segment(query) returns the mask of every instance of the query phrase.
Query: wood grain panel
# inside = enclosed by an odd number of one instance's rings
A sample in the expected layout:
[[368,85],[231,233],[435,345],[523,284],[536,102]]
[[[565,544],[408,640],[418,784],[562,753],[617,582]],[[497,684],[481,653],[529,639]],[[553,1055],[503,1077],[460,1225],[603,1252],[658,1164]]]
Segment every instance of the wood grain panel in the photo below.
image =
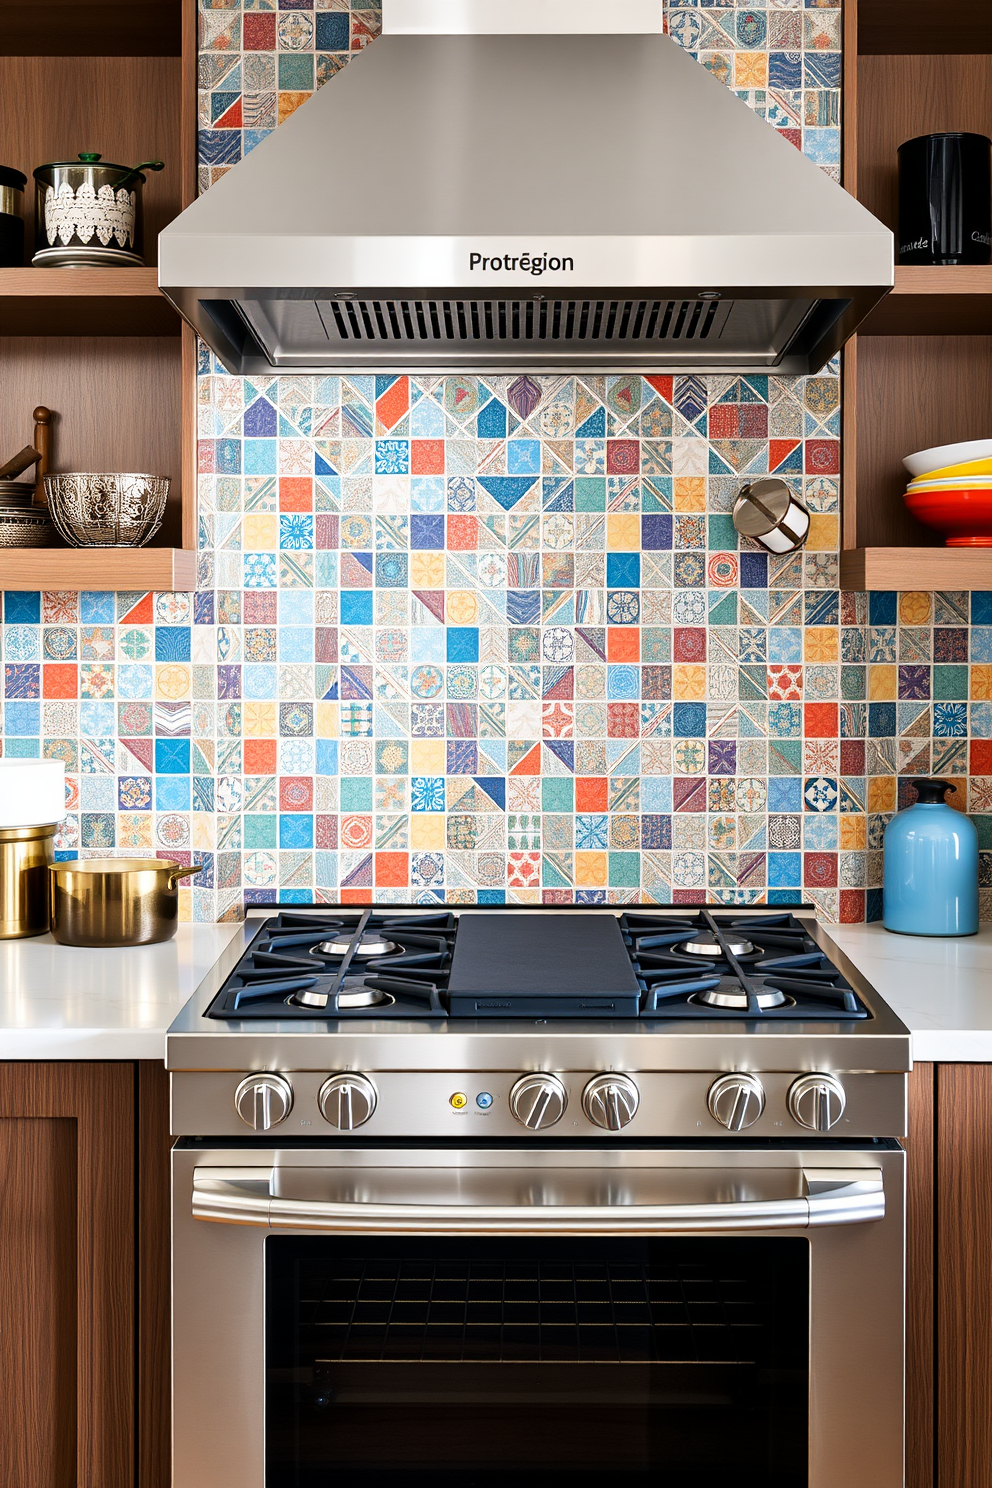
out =
[[93,269],[52,269],[23,267],[0,269],[0,324],[6,337],[43,336],[74,337],[113,336],[148,337],[179,336],[182,320],[158,289],[155,268]]
[[171,1480],[170,1421],[171,1410],[170,1331],[170,1165],[169,1076],[162,1064],[149,1061],[137,1065],[138,1244],[137,1290],[138,1358],[138,1443],[137,1488],[169,1488]]
[[[32,1326],[44,1330],[46,1346],[58,1357],[33,1368],[28,1352],[22,1356],[23,1403],[8,1400],[10,1372],[4,1371],[4,1411],[32,1448],[26,1476],[0,1469],[0,1482],[18,1488],[130,1488],[134,1456],[134,1376],[133,1265],[134,1244],[133,1065],[68,1063],[5,1063],[0,1066],[0,1140],[12,1162],[4,1164],[3,1218],[15,1217],[0,1249],[0,1265],[16,1268],[27,1288],[48,1287]],[[0,1432],[0,1464],[8,1448],[11,1427]],[[54,1409],[39,1409],[55,1390]],[[41,1464],[41,1476],[31,1478],[32,1463]],[[70,1429],[75,1442],[74,1454],[66,1444]],[[4,1287],[5,1313],[11,1305]],[[0,1349],[8,1346],[2,1329]]]
[[906,1488],[933,1488],[934,1448],[934,1360],[936,1344],[934,1302],[934,1095],[935,1073],[933,1064],[916,1064],[909,1080],[909,1132],[905,1145],[907,1154],[907,1353],[906,1409],[907,1415],[907,1469]]
[[858,342],[856,530],[846,527],[845,541],[850,547],[940,547],[945,553],[940,535],[917,522],[907,511],[903,499],[907,478],[901,459],[908,453],[938,445],[981,437],[992,427],[992,338],[980,336],[954,337],[861,337]]
[[132,57],[180,55],[180,0],[53,0],[0,0],[0,52],[12,56],[101,56]]
[[161,547],[182,546],[181,481],[181,341],[176,338],[98,338],[11,338],[0,341],[0,449],[19,449],[31,436],[31,410],[39,403],[55,411],[53,467],[56,471],[137,471],[169,476],[172,482],[165,520],[154,542]]
[[992,1481],[992,1237],[992,1065],[940,1065],[937,1084],[937,1255],[939,1259],[937,1282],[938,1349],[937,1366],[937,1471],[940,1488],[988,1488]]
[[0,1171],[3,1175],[4,1197],[0,1210],[0,1292],[3,1322],[0,1328],[0,1377],[3,1381],[2,1428],[0,1432],[0,1482],[24,1488],[72,1488],[76,1480],[76,1313],[77,1303],[76,1246],[76,1125],[71,1118],[0,1118]]
[[[9,101],[3,116],[3,163],[25,172],[33,191],[32,170],[43,163],[76,158],[80,151],[99,151],[107,161],[130,166],[149,159],[162,159],[167,167],[160,173],[149,173],[143,195],[145,262],[157,263],[157,234],[181,210],[183,185],[180,133],[181,65],[179,57],[49,57],[0,55],[0,97]],[[26,263],[33,253],[33,198],[26,192]],[[10,106],[9,100],[24,100],[20,106]]]
[[992,588],[992,549],[962,549],[920,547],[843,549],[840,555],[841,588],[850,591],[881,590],[987,590]]
[[[858,112],[858,198],[894,231],[897,226],[897,149],[901,143],[925,133],[955,130],[992,134],[992,68],[985,56],[886,56],[862,57],[859,67]],[[945,7],[929,7],[937,22],[945,15]]]
[[858,49],[863,53],[913,53],[917,54],[948,53],[974,54],[992,51],[992,12],[986,0],[922,0],[859,0]]

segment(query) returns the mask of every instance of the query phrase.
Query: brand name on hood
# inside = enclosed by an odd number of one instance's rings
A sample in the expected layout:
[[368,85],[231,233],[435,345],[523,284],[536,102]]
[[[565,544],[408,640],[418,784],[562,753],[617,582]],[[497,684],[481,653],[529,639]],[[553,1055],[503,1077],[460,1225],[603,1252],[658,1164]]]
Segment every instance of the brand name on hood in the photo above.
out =
[[470,254],[469,267],[470,271],[520,272],[539,277],[546,272],[575,271],[574,258],[553,256],[545,253],[514,255],[506,255],[491,257],[474,252]]

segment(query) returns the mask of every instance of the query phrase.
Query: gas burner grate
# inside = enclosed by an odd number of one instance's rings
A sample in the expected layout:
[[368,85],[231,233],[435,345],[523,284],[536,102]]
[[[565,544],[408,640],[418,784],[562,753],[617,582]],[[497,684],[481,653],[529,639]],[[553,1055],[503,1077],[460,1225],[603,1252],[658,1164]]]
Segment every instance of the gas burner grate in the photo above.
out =
[[[449,973],[456,920],[448,913],[398,917],[366,910],[322,915],[284,911],[265,922],[206,1014],[219,1019],[272,1019],[404,1016],[445,1017],[446,1013],[441,997]],[[368,955],[369,947],[386,948],[381,955]]]
[[320,1265],[307,1266],[299,1305],[301,1327],[312,1337],[317,1367],[337,1363],[505,1363],[754,1362],[761,1328],[760,1305],[747,1278],[686,1264],[647,1267],[604,1264],[455,1264],[355,1258],[342,1259],[332,1273]]
[[[751,1018],[803,1021],[867,1019],[870,1014],[844,977],[792,913],[737,916],[703,910],[678,918],[644,912],[627,912],[619,921],[642,992],[642,1017]],[[685,952],[686,943],[707,936],[722,952],[711,957]],[[751,946],[750,951],[735,950],[742,942]]]

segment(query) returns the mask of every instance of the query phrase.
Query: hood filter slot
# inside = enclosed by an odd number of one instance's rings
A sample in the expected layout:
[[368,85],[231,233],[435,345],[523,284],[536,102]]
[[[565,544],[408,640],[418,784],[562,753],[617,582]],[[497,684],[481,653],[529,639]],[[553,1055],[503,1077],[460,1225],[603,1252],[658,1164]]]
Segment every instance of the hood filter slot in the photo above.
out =
[[733,301],[699,300],[429,299],[355,299],[316,301],[317,311],[329,341],[336,344],[385,343],[448,345],[484,344],[609,344],[702,341],[719,338],[734,307]]

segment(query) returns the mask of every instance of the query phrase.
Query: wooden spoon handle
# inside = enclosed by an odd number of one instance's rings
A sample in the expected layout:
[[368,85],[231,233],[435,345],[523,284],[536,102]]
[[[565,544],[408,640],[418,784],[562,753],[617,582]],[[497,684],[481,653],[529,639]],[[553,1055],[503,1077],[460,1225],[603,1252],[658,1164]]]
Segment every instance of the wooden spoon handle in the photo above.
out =
[[44,475],[50,471],[53,413],[48,407],[40,406],[35,408],[33,415],[35,427],[34,436],[34,447],[38,454],[34,499],[35,504],[47,506],[47,501],[43,480]]

